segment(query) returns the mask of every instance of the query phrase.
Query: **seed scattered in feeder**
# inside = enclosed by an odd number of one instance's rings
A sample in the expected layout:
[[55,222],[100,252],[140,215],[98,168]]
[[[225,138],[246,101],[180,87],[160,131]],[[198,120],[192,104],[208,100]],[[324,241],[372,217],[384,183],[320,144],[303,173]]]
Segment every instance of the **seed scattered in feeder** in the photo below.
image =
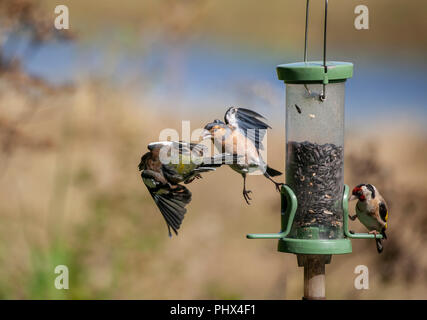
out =
[[315,118],[315,115],[313,114],[309,114],[309,117],[313,119]]
[[325,198],[330,199],[331,199],[331,196],[327,194],[325,194]]
[[324,213],[330,215],[331,215],[333,214],[334,213],[328,210],[323,210]]
[[315,211],[311,209],[307,211],[310,213],[313,214],[315,213]]
[[298,113],[301,114],[301,112],[302,112],[300,107],[296,104],[295,103],[295,107]]
[[335,221],[331,224],[334,226],[338,227],[342,227],[343,223],[339,221]]

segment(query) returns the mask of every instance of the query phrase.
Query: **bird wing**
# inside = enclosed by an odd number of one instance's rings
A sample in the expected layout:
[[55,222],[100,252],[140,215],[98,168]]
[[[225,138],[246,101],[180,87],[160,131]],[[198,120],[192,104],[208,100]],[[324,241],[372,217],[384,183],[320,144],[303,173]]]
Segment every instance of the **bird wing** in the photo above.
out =
[[388,214],[387,205],[386,206],[385,202],[381,201],[379,204],[379,214],[381,219],[385,222],[387,222],[388,218]]
[[189,155],[190,153],[196,156],[203,156],[205,152],[209,151],[208,150],[207,146],[201,144],[193,143],[189,143],[181,141],[177,142],[173,141],[172,144],[172,148],[179,151],[180,154],[187,154]]
[[178,231],[184,218],[185,213],[187,211],[185,207],[191,200],[191,192],[185,187],[181,185],[176,185],[172,187],[166,185],[159,188],[154,189],[147,186],[150,193],[155,202],[164,218],[168,227],[169,236],[172,236],[170,229],[172,229],[176,235],[178,235]]
[[167,184],[167,181],[162,173],[163,172],[158,172],[153,170],[147,169],[143,170],[142,169],[141,175],[142,179],[147,186],[147,182],[153,188],[159,186],[157,185]]
[[150,151],[152,151],[158,148],[167,147],[171,149],[178,150],[180,154],[183,153],[188,153],[193,152],[198,155],[203,155],[203,152],[207,150],[207,148],[205,145],[193,143],[189,143],[181,141],[160,141],[158,142],[153,142],[149,144],[147,146]]
[[379,214],[381,218],[385,224],[381,231],[382,236],[383,234],[384,239],[387,239],[387,234],[386,236],[385,230],[387,229],[388,223],[387,225],[388,215],[388,211],[386,203],[382,200],[379,204]]
[[168,161],[176,164],[181,163],[183,158],[187,158],[184,161],[192,162],[191,159],[195,159],[203,157],[208,151],[207,146],[200,144],[183,142],[181,141],[162,141],[158,142],[153,142],[148,145],[148,149],[158,157],[168,157],[163,159],[162,163],[165,164],[164,162]]
[[208,151],[208,147],[204,145],[197,143],[192,143],[188,144],[190,145],[191,152],[196,155],[201,157],[205,155]]
[[164,146],[171,146],[173,143],[173,141],[160,141],[156,142],[152,142],[147,145],[148,150],[152,151],[158,148],[160,148]]
[[[162,168],[163,173],[168,181],[175,184],[189,179],[196,174],[195,170],[199,167],[203,159],[203,155],[205,152],[206,146],[200,144],[180,142],[173,142],[171,146],[171,162],[169,163],[163,163]],[[177,156],[179,158],[173,158]],[[198,162],[195,160],[199,160]]]
[[226,124],[230,125],[235,128],[239,129],[248,139],[252,141],[257,149],[263,150],[264,148],[262,144],[262,141],[265,135],[267,129],[271,127],[260,119],[265,119],[266,118],[254,111],[248,109],[242,108],[231,107],[226,111],[224,118]]

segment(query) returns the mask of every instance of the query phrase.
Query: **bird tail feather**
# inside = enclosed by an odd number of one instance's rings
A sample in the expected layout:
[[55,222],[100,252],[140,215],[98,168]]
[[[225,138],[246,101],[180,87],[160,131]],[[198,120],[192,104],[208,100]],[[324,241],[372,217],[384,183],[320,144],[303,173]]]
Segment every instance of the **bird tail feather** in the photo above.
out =
[[268,166],[267,167],[266,172],[269,176],[273,177],[282,175],[282,173],[281,172],[274,169]]
[[378,253],[381,253],[383,251],[383,247],[381,239],[375,239],[376,241],[376,245]]
[[381,232],[381,234],[382,234],[384,239],[388,239],[387,238],[385,231],[385,228],[383,228]]

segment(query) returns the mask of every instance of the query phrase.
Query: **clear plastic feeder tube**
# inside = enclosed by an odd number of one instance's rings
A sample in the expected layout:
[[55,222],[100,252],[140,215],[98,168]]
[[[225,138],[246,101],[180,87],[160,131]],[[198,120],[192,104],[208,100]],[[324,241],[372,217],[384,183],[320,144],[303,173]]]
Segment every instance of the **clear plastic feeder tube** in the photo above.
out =
[[298,201],[298,207],[292,227],[290,236],[297,238],[328,239],[336,239],[343,238],[343,220],[342,199],[344,183],[343,179],[344,167],[343,159],[344,155],[344,104],[345,82],[327,84],[326,100],[322,101],[318,98],[322,91],[322,84],[286,84],[286,183],[293,189]]

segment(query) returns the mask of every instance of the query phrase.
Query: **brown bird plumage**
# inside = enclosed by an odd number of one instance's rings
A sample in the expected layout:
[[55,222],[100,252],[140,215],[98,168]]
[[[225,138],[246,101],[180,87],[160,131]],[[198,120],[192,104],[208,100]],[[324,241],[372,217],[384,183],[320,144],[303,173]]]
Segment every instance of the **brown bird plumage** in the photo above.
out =
[[266,178],[273,182],[278,190],[283,183],[275,182],[271,177],[281,175],[282,173],[269,167],[262,158],[260,151],[264,149],[262,142],[267,129],[272,127],[259,119],[265,119],[263,116],[251,110],[240,108],[231,107],[226,112],[224,118],[225,122],[217,120],[206,125],[204,139],[208,138],[212,140],[218,150],[235,155],[240,155],[243,157],[236,163],[230,164],[231,168],[242,175],[243,179],[243,194],[245,201],[249,204],[251,190],[246,190],[246,175],[253,172],[260,170]]

